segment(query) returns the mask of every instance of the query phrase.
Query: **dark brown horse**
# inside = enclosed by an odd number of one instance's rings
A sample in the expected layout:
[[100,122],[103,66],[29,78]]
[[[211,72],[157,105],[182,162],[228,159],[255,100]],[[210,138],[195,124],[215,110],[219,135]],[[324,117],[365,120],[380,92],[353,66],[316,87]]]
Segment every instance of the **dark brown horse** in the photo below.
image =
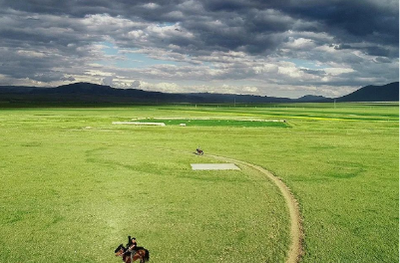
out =
[[195,154],[198,155],[203,155],[204,153],[204,151],[199,148],[197,148]]
[[139,259],[140,263],[144,263],[148,261],[149,261],[149,251],[143,247],[138,247],[135,238],[132,239],[129,235],[128,239],[128,243],[125,248],[123,245],[124,244],[120,244],[115,251],[115,256],[119,256],[122,257],[122,261],[126,263],[131,263]]

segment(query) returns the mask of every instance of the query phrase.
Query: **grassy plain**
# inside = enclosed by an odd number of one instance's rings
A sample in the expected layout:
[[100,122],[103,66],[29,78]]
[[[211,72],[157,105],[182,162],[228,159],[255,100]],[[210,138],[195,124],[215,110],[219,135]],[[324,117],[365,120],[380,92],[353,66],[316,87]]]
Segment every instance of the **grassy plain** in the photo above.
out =
[[[113,249],[132,235],[138,238],[139,244],[149,248],[152,262],[283,262],[289,245],[288,215],[283,199],[275,186],[257,172],[244,167],[242,171],[190,171],[190,163],[215,162],[207,153],[223,155],[259,165],[271,171],[289,186],[300,203],[305,233],[305,254],[302,262],[398,262],[399,178],[399,119],[398,104],[351,104],[337,103],[335,108],[330,104],[281,104],[256,107],[167,106],[103,108],[60,108],[6,109],[0,110],[0,208],[0,262],[21,262],[26,257],[32,262],[120,262],[113,255]],[[128,121],[133,118],[210,119],[216,120],[253,119],[287,119],[287,127],[254,127],[242,125],[207,125],[152,127],[138,127],[127,125],[111,125],[112,121]],[[197,146],[201,146],[207,154],[201,157],[191,154]]]

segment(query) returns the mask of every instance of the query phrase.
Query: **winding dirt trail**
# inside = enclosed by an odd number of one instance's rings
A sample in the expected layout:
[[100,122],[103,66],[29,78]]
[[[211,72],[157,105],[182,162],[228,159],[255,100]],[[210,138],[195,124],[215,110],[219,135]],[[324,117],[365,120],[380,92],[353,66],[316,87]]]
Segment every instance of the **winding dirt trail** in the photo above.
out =
[[298,202],[294,197],[290,190],[279,178],[275,176],[270,172],[259,166],[239,160],[222,156],[206,154],[209,156],[222,161],[234,162],[251,168],[258,171],[263,174],[277,186],[282,194],[285,200],[287,206],[289,210],[290,220],[290,230],[291,242],[287,256],[286,263],[295,263],[300,262],[301,258],[303,254],[303,237],[304,239],[302,224],[302,219],[300,214]]

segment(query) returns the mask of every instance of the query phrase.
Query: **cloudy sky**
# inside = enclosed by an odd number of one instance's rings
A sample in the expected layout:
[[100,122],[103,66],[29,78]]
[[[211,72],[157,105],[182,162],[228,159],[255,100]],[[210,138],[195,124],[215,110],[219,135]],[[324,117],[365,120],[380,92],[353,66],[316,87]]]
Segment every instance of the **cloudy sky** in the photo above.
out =
[[112,0],[0,0],[0,85],[16,85],[55,86],[82,81],[108,85],[118,88],[132,88],[168,92],[209,92],[251,94],[297,98],[306,94],[335,97],[349,93],[363,86],[371,84],[380,85],[399,80],[399,0],[161,0],[147,1]]

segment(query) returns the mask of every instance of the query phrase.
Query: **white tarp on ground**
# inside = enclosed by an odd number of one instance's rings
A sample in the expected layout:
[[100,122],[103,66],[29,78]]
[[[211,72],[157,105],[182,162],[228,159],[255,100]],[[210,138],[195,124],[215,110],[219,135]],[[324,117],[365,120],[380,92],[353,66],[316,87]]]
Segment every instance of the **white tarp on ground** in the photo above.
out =
[[225,163],[217,164],[214,163],[210,164],[191,164],[192,170],[240,170],[240,168],[235,165],[236,164],[230,163]]

